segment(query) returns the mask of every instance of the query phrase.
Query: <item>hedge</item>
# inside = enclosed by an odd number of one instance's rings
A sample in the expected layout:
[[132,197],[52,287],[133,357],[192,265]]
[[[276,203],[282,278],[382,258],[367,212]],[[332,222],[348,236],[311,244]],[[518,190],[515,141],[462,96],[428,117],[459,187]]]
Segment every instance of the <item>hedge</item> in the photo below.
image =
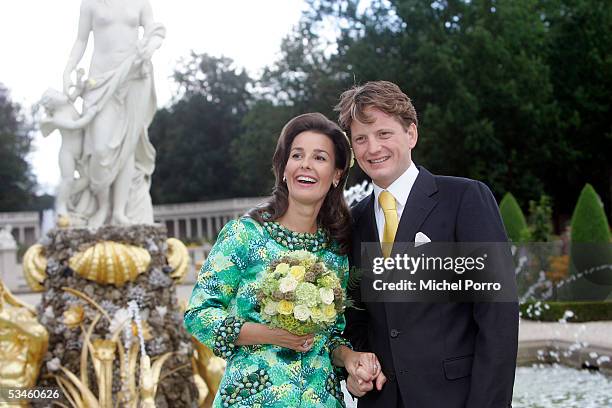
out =
[[[520,305],[521,316],[523,319],[549,322],[558,321],[564,317],[566,311],[573,311],[573,316],[565,318],[566,322],[580,322],[612,320],[612,301],[586,302],[541,302],[529,301]],[[535,312],[539,310],[539,315]]]

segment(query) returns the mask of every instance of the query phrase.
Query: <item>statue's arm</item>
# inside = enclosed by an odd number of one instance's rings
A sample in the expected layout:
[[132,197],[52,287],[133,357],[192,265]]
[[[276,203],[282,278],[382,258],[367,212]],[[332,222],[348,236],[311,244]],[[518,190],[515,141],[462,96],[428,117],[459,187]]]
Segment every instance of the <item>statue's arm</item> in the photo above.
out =
[[97,112],[97,108],[95,104],[86,110],[81,117],[75,120],[71,118],[67,117],[63,117],[56,115],[52,117],[43,119],[41,123],[53,125],[56,129],[76,130],[81,129],[88,125],[95,116]]
[[144,39],[148,40],[141,55],[143,59],[150,59],[154,52],[161,47],[163,40],[163,35],[151,35],[151,34],[155,27],[160,26],[154,22],[153,12],[149,0],[144,0],[143,8],[141,9],[140,18],[140,23],[144,30]]
[[63,90],[68,96],[70,93],[70,87],[72,84],[70,76],[83,56],[87,46],[89,34],[92,29],[92,11],[90,3],[90,0],[83,0],[81,4],[79,21],[77,35],[75,42],[72,49],[67,63],[64,70],[63,81]]

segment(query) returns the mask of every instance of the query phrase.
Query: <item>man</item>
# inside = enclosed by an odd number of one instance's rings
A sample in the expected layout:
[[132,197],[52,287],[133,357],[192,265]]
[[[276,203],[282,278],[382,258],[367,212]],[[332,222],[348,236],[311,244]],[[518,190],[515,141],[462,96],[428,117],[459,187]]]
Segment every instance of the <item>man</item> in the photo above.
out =
[[[359,397],[359,407],[446,408],[485,408],[510,407],[516,361],[518,329],[518,302],[461,303],[371,302],[361,299],[360,288],[348,293],[358,307],[347,310],[345,335],[357,350],[376,353],[383,370],[377,375],[362,370],[360,378],[349,376],[346,385],[352,394]],[[361,243],[381,242],[384,256],[393,256],[390,245],[401,242],[416,242],[415,237],[426,237],[433,242],[506,242],[507,238],[495,200],[487,186],[480,182],[468,179],[433,175],[424,168],[412,163],[411,152],[418,140],[416,112],[410,100],[395,84],[383,80],[357,86],[343,93],[337,107],[340,125],[350,136],[356,160],[374,183],[374,192],[352,208],[354,225],[350,258],[353,266],[360,268]],[[512,276],[512,291],[515,284]]]

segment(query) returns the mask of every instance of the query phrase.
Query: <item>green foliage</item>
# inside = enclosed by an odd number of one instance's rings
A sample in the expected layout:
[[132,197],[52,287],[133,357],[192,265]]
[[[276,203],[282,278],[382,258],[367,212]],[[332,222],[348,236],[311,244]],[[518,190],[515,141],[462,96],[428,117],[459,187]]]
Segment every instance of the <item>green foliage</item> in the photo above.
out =
[[[608,56],[612,45],[612,7],[598,0],[453,0],[424,2],[420,0],[373,0],[365,8],[359,0],[308,0],[309,7],[294,30],[283,40],[278,61],[266,68],[257,82],[235,67],[230,59],[194,54],[180,65],[175,76],[180,92],[174,104],[158,114],[150,132],[158,149],[158,163],[152,188],[155,202],[174,202],[268,193],[271,185],[271,153],[284,122],[295,114],[317,111],[335,119],[334,107],[342,91],[357,83],[382,79],[396,82],[412,99],[419,115],[419,141],[412,158],[437,173],[472,177],[486,182],[498,196],[511,190],[523,204],[547,191],[558,213],[570,214],[572,203],[587,178],[592,180],[610,210],[612,163],[607,157],[612,149],[612,59]],[[523,231],[522,239],[546,241],[550,235],[548,207],[541,201],[535,204],[532,236]],[[361,180],[364,176],[357,167],[352,170],[350,184]],[[201,153],[195,160],[192,152]]]
[[[558,211],[567,213],[584,180],[596,174],[596,184],[604,193],[605,202],[609,205],[609,182],[612,168],[606,152],[612,151],[611,103],[612,60],[608,56],[612,43],[612,8],[597,0],[500,0],[493,3],[487,0],[430,2],[415,0],[372,1],[364,10],[359,1],[309,0],[310,10],[305,13],[299,28],[285,41],[285,51],[275,70],[268,72],[268,83],[273,93],[288,93],[288,100],[309,110],[327,108],[335,103],[340,92],[355,83],[383,79],[395,82],[412,98],[420,118],[419,142],[413,154],[415,161],[439,173],[472,177],[486,181],[498,195],[511,190],[522,203],[545,192],[550,193]],[[335,45],[324,47],[330,25],[339,31]]]
[[8,90],[0,83],[0,181],[0,211],[17,211],[30,209],[33,202],[35,183],[30,166],[25,158],[31,149],[32,134],[29,126],[23,116],[19,105],[11,101]]
[[509,238],[514,242],[521,242],[521,235],[527,228],[527,224],[523,213],[518,203],[513,195],[509,192],[504,195],[504,196],[500,204],[500,213]]
[[152,186],[152,196],[155,203],[189,202],[223,198],[243,195],[244,191],[239,182],[234,158],[230,154],[231,143],[243,132],[242,121],[246,114],[251,97],[249,90],[252,82],[244,70],[236,68],[230,59],[193,54],[178,67],[175,73],[175,79],[182,94],[171,106],[158,112],[150,128],[151,139],[157,150],[157,161]]
[[542,194],[538,202],[531,200],[529,203],[529,236],[531,241],[536,242],[549,242],[553,233],[552,218],[552,208],[550,198],[546,194]]
[[243,120],[243,132],[231,142],[231,155],[237,168],[237,186],[241,186],[241,194],[248,196],[258,196],[270,194],[274,183],[274,179],[272,171],[272,159],[280,132],[285,123],[294,115],[290,106],[276,106],[271,102],[263,100],[255,103]]
[[573,243],[606,243],[610,242],[610,234],[608,222],[600,199],[593,187],[587,183],[582,190],[577,203],[572,217],[571,230],[571,239]]
[[[612,320],[612,302],[539,302],[530,301],[520,305],[520,309],[521,317],[529,320],[546,321],[558,321],[564,318],[570,322],[577,322],[600,321]],[[566,316],[566,311],[574,312],[571,317]]]
[[602,265],[612,264],[612,248],[610,244],[610,233],[608,224],[601,200],[594,189],[590,184],[586,184],[580,195],[572,218],[571,229],[570,274],[577,277],[576,282],[572,284],[571,291],[574,299],[604,299],[612,293],[612,271],[608,268],[598,268]]
[[612,8],[609,3],[596,0],[548,0],[546,11],[549,27],[547,51],[544,56],[549,67],[554,96],[560,111],[560,130],[557,143],[567,145],[567,154],[544,164],[544,170],[550,173],[547,184],[557,203],[564,203],[566,213],[571,213],[573,204],[587,179],[592,183],[606,204],[609,216],[612,212],[611,196],[612,162],[610,155],[612,148],[612,93],[612,60],[610,52],[612,48]]

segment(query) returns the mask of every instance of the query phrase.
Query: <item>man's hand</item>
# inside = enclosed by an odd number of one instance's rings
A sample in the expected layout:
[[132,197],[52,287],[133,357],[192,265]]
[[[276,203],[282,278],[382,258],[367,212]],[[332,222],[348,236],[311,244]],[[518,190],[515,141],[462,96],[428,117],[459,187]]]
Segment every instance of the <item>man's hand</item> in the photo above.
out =
[[357,397],[361,397],[373,389],[373,382],[365,382],[350,374],[346,381],[347,389],[352,395]]
[[381,390],[387,379],[382,372],[380,364],[375,354],[371,353],[365,353],[351,352],[345,362],[345,366],[349,376],[347,379],[347,389],[354,395],[359,397],[376,387],[377,390]]

